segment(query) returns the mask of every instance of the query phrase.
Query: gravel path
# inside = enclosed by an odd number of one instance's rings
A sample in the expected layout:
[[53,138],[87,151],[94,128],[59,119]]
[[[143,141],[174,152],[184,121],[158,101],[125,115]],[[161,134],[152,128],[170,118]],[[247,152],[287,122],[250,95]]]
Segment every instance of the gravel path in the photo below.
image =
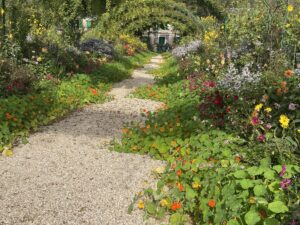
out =
[[133,79],[129,79],[115,85],[110,93],[116,97],[112,101],[99,105],[92,105],[72,114],[67,118],[53,125],[42,128],[40,132],[30,135],[29,144],[19,146],[14,149],[14,156],[9,158],[0,157],[0,225],[83,225],[87,224],[94,225],[143,225],[143,212],[135,209],[131,215],[127,215],[127,209],[135,194],[145,188],[145,181],[155,182],[150,171],[161,165],[160,161],[155,161],[146,156],[116,153],[108,150],[108,143],[115,137],[120,137],[123,123],[135,120],[142,120],[140,113],[142,109],[155,110],[161,103],[148,100],[143,100],[125,97],[138,86],[151,83],[154,79],[146,73],[150,68],[157,67],[162,57],[153,57],[151,64],[147,65],[142,69],[136,70],[133,75]]

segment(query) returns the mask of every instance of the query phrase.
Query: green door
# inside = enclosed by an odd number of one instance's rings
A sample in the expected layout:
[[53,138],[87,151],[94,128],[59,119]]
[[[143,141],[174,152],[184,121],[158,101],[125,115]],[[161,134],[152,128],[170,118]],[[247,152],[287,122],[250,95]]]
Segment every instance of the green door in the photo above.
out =
[[159,51],[157,52],[163,52],[164,51],[165,41],[166,38],[164,37],[159,37],[159,41],[157,50]]
[[165,37],[159,37],[159,45],[164,45],[165,43]]

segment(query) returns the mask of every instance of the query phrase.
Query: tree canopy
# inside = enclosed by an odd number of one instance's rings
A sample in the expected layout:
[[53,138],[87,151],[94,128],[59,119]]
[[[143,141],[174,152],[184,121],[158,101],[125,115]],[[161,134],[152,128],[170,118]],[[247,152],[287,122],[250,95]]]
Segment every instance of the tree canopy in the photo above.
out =
[[124,2],[123,2],[116,7],[112,9],[110,13],[103,16],[100,20],[99,29],[106,30],[114,32],[124,32],[134,34],[139,33],[151,27],[156,26],[171,24],[175,29],[180,31],[183,35],[189,33],[194,33],[199,30],[200,26],[199,18],[192,13],[186,6],[185,4],[181,3],[171,0],[162,1],[158,0],[129,0]]

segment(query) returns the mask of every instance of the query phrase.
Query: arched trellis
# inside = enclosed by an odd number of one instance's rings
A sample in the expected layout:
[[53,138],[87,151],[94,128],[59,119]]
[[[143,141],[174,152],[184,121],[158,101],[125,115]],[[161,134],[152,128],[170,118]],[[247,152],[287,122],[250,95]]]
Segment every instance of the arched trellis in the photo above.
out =
[[185,4],[178,3],[172,0],[128,0],[111,11],[109,16],[106,16],[102,21],[100,26],[102,26],[101,29],[108,30],[112,30],[115,32],[136,33],[144,30],[156,24],[171,24],[175,29],[180,31],[183,35],[196,33],[200,30],[201,26],[200,22],[198,17],[193,14],[186,8]]

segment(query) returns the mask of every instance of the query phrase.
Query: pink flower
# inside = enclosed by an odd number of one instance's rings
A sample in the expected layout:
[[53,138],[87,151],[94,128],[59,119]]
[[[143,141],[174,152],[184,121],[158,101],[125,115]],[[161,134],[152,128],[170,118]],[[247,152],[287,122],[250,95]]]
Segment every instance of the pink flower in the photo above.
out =
[[253,117],[251,120],[252,125],[255,126],[259,124],[260,122],[259,118],[257,117]]
[[52,80],[53,78],[54,77],[50,74],[47,75],[47,80]]
[[284,165],[283,164],[282,169],[280,173],[280,177],[283,177],[286,171],[286,165]]
[[270,130],[272,127],[272,125],[270,124],[266,124],[265,127],[265,129]]
[[257,137],[257,140],[260,142],[265,142],[266,138],[265,135],[261,134]]
[[281,181],[280,184],[281,188],[283,189],[287,189],[292,183],[293,182],[289,179],[285,179]]

